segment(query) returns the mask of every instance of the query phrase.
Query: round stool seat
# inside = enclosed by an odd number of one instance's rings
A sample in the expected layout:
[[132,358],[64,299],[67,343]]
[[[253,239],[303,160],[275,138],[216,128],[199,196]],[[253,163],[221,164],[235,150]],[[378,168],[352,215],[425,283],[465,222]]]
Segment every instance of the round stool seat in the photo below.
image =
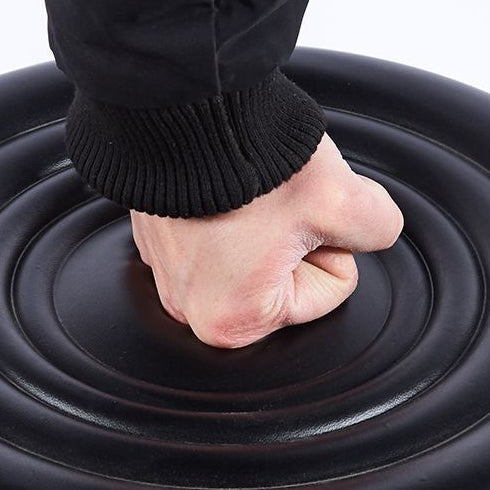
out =
[[99,195],[84,183],[64,154],[64,120],[74,89],[52,62],[0,76],[0,488],[18,489],[123,490],[154,488],[322,488],[340,490],[490,489],[490,312],[487,287],[490,282],[490,95],[456,82],[401,65],[344,53],[297,48],[284,72],[324,106],[330,134],[354,170],[384,184],[405,215],[405,230],[393,248],[377,253],[355,255],[361,277],[356,292],[334,312],[309,324],[287,327],[244,349],[219,350],[201,343],[188,327],[171,320],[160,304],[150,268],[143,264],[133,242],[128,211]]

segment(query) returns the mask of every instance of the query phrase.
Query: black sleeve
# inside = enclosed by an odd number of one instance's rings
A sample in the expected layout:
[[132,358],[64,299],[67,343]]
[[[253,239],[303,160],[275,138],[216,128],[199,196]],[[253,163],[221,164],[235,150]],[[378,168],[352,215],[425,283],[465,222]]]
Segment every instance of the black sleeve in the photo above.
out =
[[127,208],[170,217],[199,217],[235,209],[278,186],[306,163],[316,149],[325,129],[323,112],[316,102],[281,72],[280,67],[287,62],[294,48],[307,0],[47,0],[49,42],[58,66],[76,86],[75,96],[69,110],[66,126],[66,143],[68,155],[85,181],[100,193]]

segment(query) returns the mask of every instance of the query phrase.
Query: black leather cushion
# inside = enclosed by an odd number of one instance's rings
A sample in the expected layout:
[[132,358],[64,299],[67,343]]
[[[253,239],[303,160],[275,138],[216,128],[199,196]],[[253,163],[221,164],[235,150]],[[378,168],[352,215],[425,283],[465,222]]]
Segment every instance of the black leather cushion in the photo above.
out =
[[384,183],[401,207],[407,220],[404,233],[392,250],[357,256],[361,281],[355,294],[332,314],[307,325],[287,328],[250,347],[234,351],[217,350],[200,343],[187,328],[172,321],[161,308],[150,270],[141,262],[133,243],[128,212],[85,186],[65,156],[63,119],[74,92],[53,64],[38,65],[0,78],[0,395],[0,488],[33,489],[122,489],[186,487],[256,487],[309,486],[333,489],[485,489],[490,487],[490,327],[487,285],[490,279],[490,96],[450,80],[395,64],[352,55],[297,48],[285,72],[325,107],[329,132],[355,170]]

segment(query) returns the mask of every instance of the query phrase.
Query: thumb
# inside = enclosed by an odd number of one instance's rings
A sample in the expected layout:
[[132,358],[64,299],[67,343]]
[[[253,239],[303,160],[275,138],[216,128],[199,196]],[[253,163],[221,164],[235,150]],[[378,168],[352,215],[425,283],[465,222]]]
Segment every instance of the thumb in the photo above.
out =
[[332,311],[350,296],[357,286],[358,274],[357,267],[352,253],[346,250],[325,246],[321,246],[304,257],[293,272],[294,294],[288,309],[289,313],[288,318],[289,322],[293,324],[304,323],[318,318]]

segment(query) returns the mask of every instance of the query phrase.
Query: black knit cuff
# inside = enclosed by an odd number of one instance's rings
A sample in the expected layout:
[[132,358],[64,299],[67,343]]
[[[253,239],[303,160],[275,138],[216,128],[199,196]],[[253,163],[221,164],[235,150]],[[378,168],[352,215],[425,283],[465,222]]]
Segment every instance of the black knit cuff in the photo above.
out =
[[77,90],[67,118],[66,141],[68,155],[77,170],[87,183],[103,195],[127,208],[161,216],[180,217],[200,217],[236,209],[278,186],[304,165],[315,151],[326,128],[323,112],[314,100],[276,68],[257,86],[236,92],[224,93],[202,101],[176,107],[156,108],[128,108],[105,104],[94,100]]

